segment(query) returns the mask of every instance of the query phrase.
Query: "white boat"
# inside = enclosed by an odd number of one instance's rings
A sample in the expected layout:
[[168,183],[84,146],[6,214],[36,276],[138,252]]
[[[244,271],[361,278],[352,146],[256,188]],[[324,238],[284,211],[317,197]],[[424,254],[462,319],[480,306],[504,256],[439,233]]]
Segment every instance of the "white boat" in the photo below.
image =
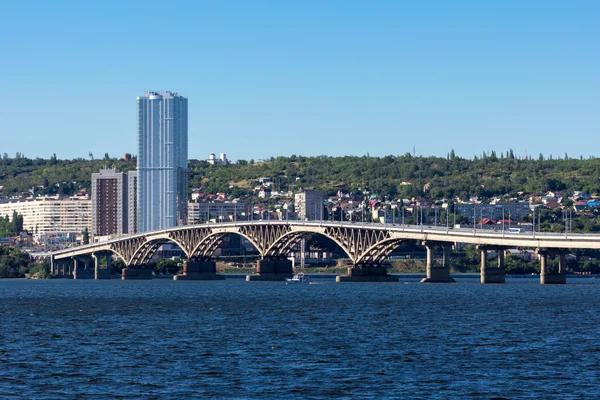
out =
[[298,273],[297,273],[291,278],[286,278],[286,284],[297,283],[308,283],[308,277],[306,277],[304,273],[300,272]]

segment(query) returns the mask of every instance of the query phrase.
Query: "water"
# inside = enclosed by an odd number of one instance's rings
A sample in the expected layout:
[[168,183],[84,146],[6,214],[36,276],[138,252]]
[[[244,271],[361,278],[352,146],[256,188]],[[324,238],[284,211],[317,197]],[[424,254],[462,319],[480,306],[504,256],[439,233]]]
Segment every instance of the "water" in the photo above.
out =
[[571,279],[566,286],[540,286],[537,278],[509,280],[506,285],[481,285],[473,278],[453,284],[418,284],[415,280],[397,284],[336,284],[322,279],[315,285],[291,285],[230,280],[219,282],[130,281],[0,280],[0,398],[57,399],[147,398],[174,399],[197,398],[484,398],[598,398],[600,394],[600,284],[587,278]]

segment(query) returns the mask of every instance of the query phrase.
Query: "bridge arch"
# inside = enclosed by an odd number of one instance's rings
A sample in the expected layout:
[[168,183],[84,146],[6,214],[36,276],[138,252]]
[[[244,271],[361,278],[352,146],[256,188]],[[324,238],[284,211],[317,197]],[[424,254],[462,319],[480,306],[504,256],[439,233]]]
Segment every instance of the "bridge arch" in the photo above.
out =
[[377,243],[376,243],[365,250],[356,261],[356,264],[379,264],[383,262],[393,251],[409,239],[397,238],[389,238]]
[[263,251],[252,237],[239,231],[220,231],[218,232],[211,232],[199,241],[193,248],[188,256],[190,259],[199,258],[208,258],[216,251],[226,236],[231,235],[238,235],[248,240],[257,250],[261,256],[265,255]]
[[325,230],[303,229],[288,232],[283,235],[273,242],[265,252],[265,256],[271,256],[275,257],[288,255],[292,249],[302,238],[304,236],[308,234],[315,234],[323,236],[331,240],[354,262],[354,258],[347,247],[337,238],[328,234]]
[[151,258],[161,245],[162,245],[173,240],[165,238],[157,238],[145,241],[134,253],[131,258],[127,263],[127,265],[131,265],[140,266],[147,264]]

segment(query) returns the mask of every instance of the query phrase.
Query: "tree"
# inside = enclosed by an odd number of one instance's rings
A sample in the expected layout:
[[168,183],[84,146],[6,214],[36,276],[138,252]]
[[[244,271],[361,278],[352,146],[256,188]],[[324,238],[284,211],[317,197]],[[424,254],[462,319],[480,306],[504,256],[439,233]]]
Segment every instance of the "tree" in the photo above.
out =
[[89,232],[87,226],[83,231],[83,236],[82,240],[83,244],[89,244]]

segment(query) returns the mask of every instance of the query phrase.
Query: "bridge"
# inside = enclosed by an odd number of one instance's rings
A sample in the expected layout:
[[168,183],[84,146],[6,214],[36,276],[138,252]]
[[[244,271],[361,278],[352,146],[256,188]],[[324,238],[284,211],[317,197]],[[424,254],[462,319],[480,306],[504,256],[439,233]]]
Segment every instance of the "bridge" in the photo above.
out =
[[[171,242],[180,247],[187,257],[183,274],[175,279],[223,279],[221,275],[216,274],[215,264],[210,258],[228,234],[243,235],[260,253],[256,274],[248,276],[246,280],[280,280],[292,275],[292,266],[287,257],[294,246],[307,234],[320,234],[334,241],[347,255],[351,263],[347,275],[337,277],[337,281],[392,281],[397,279],[387,274],[383,261],[402,243],[409,240],[421,242],[427,250],[427,276],[422,282],[454,282],[450,275],[449,258],[451,247],[456,243],[476,244],[481,256],[481,283],[505,283],[504,249],[518,247],[535,248],[540,258],[540,280],[542,284],[566,282],[566,255],[570,249],[600,249],[600,235],[564,233],[542,233],[538,232],[514,233],[507,230],[470,229],[433,226],[350,222],[310,221],[289,221],[273,220],[199,224],[137,234],[53,252],[51,256],[52,273],[72,274],[76,278],[103,278],[110,269],[110,260],[113,255],[124,261],[126,267],[123,271],[123,279],[150,279],[151,273],[146,265],[161,245]],[[489,268],[487,262],[487,251],[496,251],[498,255],[497,267]],[[559,271],[550,271],[547,264],[548,256],[559,256]],[[444,251],[441,262],[434,260],[434,250],[440,248]],[[95,260],[94,271],[81,261],[91,257]],[[100,270],[98,261],[102,256],[106,258],[107,271]]]

